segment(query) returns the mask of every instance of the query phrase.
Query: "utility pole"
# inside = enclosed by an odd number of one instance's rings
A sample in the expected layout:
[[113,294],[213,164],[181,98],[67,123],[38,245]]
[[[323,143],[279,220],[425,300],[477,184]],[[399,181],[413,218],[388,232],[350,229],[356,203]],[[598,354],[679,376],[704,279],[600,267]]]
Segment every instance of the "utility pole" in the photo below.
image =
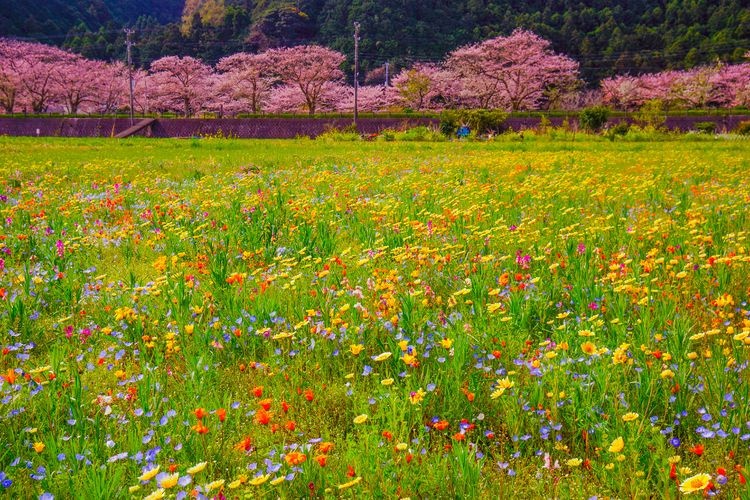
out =
[[354,22],[354,44],[355,49],[354,58],[354,62],[355,66],[354,71],[354,124],[355,130],[357,126],[358,112],[358,90],[359,84],[358,80],[359,64],[359,44],[360,22]]
[[131,40],[131,36],[135,31],[126,27],[125,32],[126,36],[127,58],[129,89],[129,105],[130,125],[134,126],[134,84],[132,72],[132,57],[131,48],[133,44]]

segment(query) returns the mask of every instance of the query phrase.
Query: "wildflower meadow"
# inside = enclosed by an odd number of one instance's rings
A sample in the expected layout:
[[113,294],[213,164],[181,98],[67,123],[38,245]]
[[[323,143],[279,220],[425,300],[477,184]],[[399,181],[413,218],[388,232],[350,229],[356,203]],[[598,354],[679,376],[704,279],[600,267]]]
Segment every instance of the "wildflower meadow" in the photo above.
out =
[[559,140],[531,136],[486,142],[380,142],[189,140],[88,140],[0,138],[0,442],[0,494],[12,498],[677,498],[683,495],[746,498],[750,436],[750,244],[750,145],[747,141],[679,138],[652,142],[611,141],[595,136]]

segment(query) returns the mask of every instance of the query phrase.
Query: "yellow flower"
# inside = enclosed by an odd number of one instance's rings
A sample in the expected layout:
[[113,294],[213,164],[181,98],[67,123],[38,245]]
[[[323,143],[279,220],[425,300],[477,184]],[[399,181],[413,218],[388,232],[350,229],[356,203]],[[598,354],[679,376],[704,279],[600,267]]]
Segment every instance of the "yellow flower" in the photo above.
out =
[[186,472],[191,475],[195,475],[199,473],[205,469],[208,463],[204,461],[199,463],[188,469],[187,470]]
[[440,343],[443,348],[448,349],[452,347],[454,341],[453,340],[449,338],[446,338],[442,340],[441,339]]
[[381,380],[381,384],[384,386],[389,386],[393,384],[394,380],[393,378],[389,378]]
[[385,352],[380,354],[373,358],[373,360],[379,362],[384,361],[391,357],[392,353],[390,352]]
[[159,488],[146,497],[144,497],[144,500],[159,500],[164,498],[164,496],[165,492],[163,488]]
[[360,344],[354,344],[350,345],[350,351],[353,355],[357,355],[364,349],[364,345]]
[[597,350],[597,349],[596,345],[592,342],[583,342],[585,343],[581,344],[581,348],[582,352],[590,356],[596,354]]
[[141,487],[140,485],[133,485],[135,486],[130,486],[128,489],[129,493],[134,493],[142,488]]
[[630,346],[629,344],[621,344],[613,353],[612,360],[613,358],[613,364],[617,365],[620,364],[632,364],[632,360],[628,356],[627,352]]
[[249,481],[249,484],[255,486],[259,486],[265,483],[270,478],[270,474],[265,474],[267,475],[258,476]]
[[46,447],[46,445],[42,442],[36,442],[33,444],[33,448],[35,452],[40,453],[44,451]]
[[363,479],[360,477],[358,477],[348,482],[338,485],[338,489],[341,490],[347,489],[359,483]]
[[354,418],[353,421],[356,424],[362,424],[367,421],[368,417],[369,416],[365,414],[361,414]]
[[228,488],[231,489],[235,489],[247,482],[247,476],[243,475],[241,475],[235,480],[229,483]]
[[503,395],[506,390],[512,388],[515,384],[507,376],[506,378],[497,380],[496,382],[497,386],[491,395],[491,399],[496,399]]
[[675,375],[673,371],[669,369],[664,369],[660,374],[661,379],[674,378]]
[[193,334],[194,330],[194,324],[189,324],[184,326],[184,330],[186,334],[191,335],[189,334]]
[[622,416],[622,420],[625,422],[630,422],[635,420],[639,417],[639,413],[629,412]]
[[680,462],[681,461],[681,457],[678,455],[674,455],[676,456],[671,456],[668,460],[669,463],[672,464],[676,464]]
[[611,444],[608,450],[611,453],[618,453],[622,451],[624,447],[624,441],[622,437],[617,437]]
[[606,470],[610,470],[614,469],[615,465],[615,464],[611,462],[607,464],[606,463],[605,468]]
[[423,400],[426,393],[423,389],[419,388],[418,391],[412,391],[410,394],[410,402],[414,405],[418,404],[419,403]]
[[168,489],[175,486],[179,479],[179,474],[176,473],[165,477],[158,483],[161,488]]
[[145,472],[139,477],[139,481],[148,481],[157,475],[160,469],[160,466],[158,466]]
[[582,459],[578,458],[573,458],[566,461],[566,465],[570,467],[577,467],[582,464]]
[[284,476],[281,476],[271,480],[270,484],[275,486],[283,482],[285,478]]
[[407,443],[401,442],[402,443],[398,443],[395,447],[398,451],[403,451],[407,449],[408,447]]
[[206,492],[212,491],[212,490],[221,488],[224,484],[225,483],[224,479],[219,479],[221,480],[217,480],[210,483],[205,486]]
[[708,485],[710,481],[711,477],[709,474],[701,473],[685,479],[680,485],[680,490],[682,493],[689,494],[698,491],[703,491]]

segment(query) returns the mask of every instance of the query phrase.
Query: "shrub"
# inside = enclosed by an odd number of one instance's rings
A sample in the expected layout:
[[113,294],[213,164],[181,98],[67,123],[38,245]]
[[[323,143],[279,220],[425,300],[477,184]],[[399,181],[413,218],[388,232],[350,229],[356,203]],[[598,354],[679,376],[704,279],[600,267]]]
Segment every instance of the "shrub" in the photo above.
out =
[[392,129],[383,129],[378,135],[376,139],[376,140],[381,141],[391,142],[395,140],[396,136],[396,131]]
[[439,129],[441,133],[447,137],[453,137],[457,132],[459,126],[458,113],[452,110],[446,110],[441,113],[440,118]]
[[608,108],[600,106],[583,109],[579,116],[579,124],[585,131],[594,132],[599,131],[606,123],[609,117],[610,112]]
[[460,126],[466,126],[471,130],[472,134],[479,135],[484,135],[502,133],[505,127],[504,126],[507,114],[501,111],[495,110],[478,109],[474,110],[449,110],[441,113],[440,132],[447,136],[454,136]]
[[750,121],[741,121],[734,130],[734,132],[740,135],[750,135]]
[[606,133],[607,138],[612,141],[617,137],[623,137],[629,132],[630,128],[630,124],[625,121],[621,121],[616,124],[608,129]]
[[501,111],[493,110],[467,110],[464,117],[464,121],[467,126],[478,135],[495,134],[504,132],[507,114]]
[[439,132],[425,126],[417,126],[419,127],[414,127],[395,134],[395,139],[402,141],[444,141],[445,137]]
[[661,129],[664,125],[666,118],[665,106],[663,101],[656,99],[645,102],[635,117],[634,116],[636,123],[642,127],[651,127],[655,129]]
[[542,135],[547,134],[552,127],[551,121],[547,115],[542,115],[540,122],[537,129],[536,128],[536,133]]
[[697,132],[708,134],[716,134],[716,123],[707,121],[708,122],[699,122],[695,123],[694,127]]

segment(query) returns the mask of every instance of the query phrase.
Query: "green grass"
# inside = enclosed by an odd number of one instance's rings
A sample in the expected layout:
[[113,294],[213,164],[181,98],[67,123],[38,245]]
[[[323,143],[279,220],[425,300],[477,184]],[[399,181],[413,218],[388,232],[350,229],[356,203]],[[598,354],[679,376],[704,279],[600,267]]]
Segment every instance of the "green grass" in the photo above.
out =
[[[0,359],[1,472],[6,495],[25,498],[51,491],[56,497],[140,498],[164,487],[167,498],[183,493],[248,497],[484,498],[513,497],[679,497],[679,485],[698,473],[709,474],[715,493],[731,497],[748,495],[743,480],[748,459],[748,342],[750,331],[748,254],[750,142],[705,136],[609,139],[580,135],[508,135],[489,142],[384,142],[196,140],[93,140],[0,138],[0,332],[4,334]],[[159,474],[142,482],[137,478],[158,465]]]

